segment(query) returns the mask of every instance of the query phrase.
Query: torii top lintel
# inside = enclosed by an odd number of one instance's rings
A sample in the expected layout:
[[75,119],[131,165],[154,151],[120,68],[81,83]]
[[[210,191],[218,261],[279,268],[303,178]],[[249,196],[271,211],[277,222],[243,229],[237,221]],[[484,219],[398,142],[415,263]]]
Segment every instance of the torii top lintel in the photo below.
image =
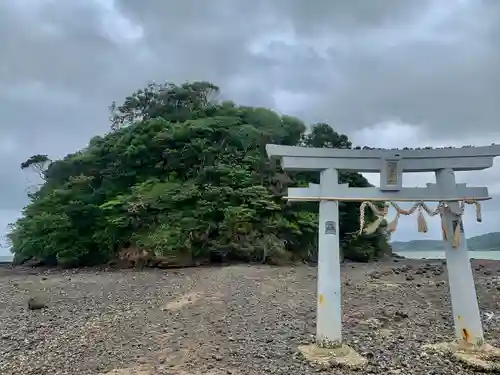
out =
[[331,168],[360,172],[380,172],[383,168],[384,160],[392,159],[400,161],[402,172],[430,172],[442,169],[452,169],[456,171],[482,170],[492,167],[494,158],[500,155],[500,145],[480,147],[445,148],[431,149],[405,150],[372,150],[317,148],[269,144],[265,146],[268,156],[272,159],[280,159],[283,170],[309,171],[314,170],[318,171]]

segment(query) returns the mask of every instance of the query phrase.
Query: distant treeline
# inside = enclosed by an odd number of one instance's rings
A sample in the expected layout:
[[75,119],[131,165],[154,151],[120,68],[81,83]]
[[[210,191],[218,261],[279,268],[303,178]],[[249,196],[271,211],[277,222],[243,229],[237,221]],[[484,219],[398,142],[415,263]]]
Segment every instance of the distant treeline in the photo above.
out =
[[[467,240],[468,247],[470,251],[500,251],[500,232],[493,232],[486,234],[472,237]],[[440,240],[413,240],[408,242],[404,242],[396,241],[391,243],[394,252],[409,251],[419,251],[444,250],[444,243]]]

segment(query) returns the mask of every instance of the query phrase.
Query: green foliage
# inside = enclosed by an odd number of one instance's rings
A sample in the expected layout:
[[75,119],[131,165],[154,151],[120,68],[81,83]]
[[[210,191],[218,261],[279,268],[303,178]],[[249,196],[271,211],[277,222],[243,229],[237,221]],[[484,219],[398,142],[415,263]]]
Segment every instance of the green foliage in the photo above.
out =
[[[317,124],[306,135],[306,126],[297,118],[279,115],[269,109],[238,106],[231,102],[216,102],[218,87],[206,82],[179,85],[150,85],[127,98],[122,106],[112,105],[112,133],[92,138],[86,148],[52,163],[43,171],[45,183],[36,193],[30,195],[31,203],[24,209],[22,218],[12,225],[9,236],[16,259],[33,257],[66,266],[97,264],[113,259],[123,249],[136,248],[145,250],[153,256],[171,259],[198,260],[223,259],[246,261],[273,261],[296,258],[314,259],[317,251],[317,203],[288,203],[282,199],[287,187],[318,182],[318,173],[285,173],[270,163],[265,153],[266,143],[320,147],[350,148],[351,144],[346,136],[337,133],[326,124]],[[359,228],[359,203],[342,203],[340,207],[340,232],[346,258],[365,260],[377,258],[386,251],[387,242],[383,234],[353,239],[347,234]],[[358,173],[340,173],[340,181],[355,186],[369,186],[368,181]],[[25,168],[49,161],[47,156],[36,155],[23,164]]]
[[51,162],[47,155],[35,154],[26,160],[25,162],[21,163],[21,170],[30,169],[33,171],[43,180],[45,179],[45,172],[47,167]]
[[25,162],[21,163],[21,169],[25,169],[36,165],[44,165],[50,162],[50,160],[47,155],[46,155],[37,154],[32,156],[27,160]]

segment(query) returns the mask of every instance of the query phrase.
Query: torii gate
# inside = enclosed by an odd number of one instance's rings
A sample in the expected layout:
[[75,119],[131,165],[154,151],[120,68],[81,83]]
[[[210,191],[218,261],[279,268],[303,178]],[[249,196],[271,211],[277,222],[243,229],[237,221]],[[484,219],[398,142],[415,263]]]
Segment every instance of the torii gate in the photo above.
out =
[[[455,171],[483,170],[492,167],[494,158],[500,155],[500,146],[405,150],[365,150],[297,147],[268,144],[265,148],[270,159],[280,159],[282,170],[301,171],[317,171],[321,173],[320,184],[311,184],[304,188],[289,188],[287,199],[291,201],[320,201],[319,224],[317,324],[315,345],[300,348],[306,358],[326,361],[330,358],[341,364],[362,365],[365,361],[351,350],[342,345],[340,276],[339,229],[338,201],[397,201],[438,202],[446,204],[443,210],[447,263],[454,321],[456,341],[452,344],[445,345],[447,349],[457,352],[456,344],[461,348],[485,348],[482,324],[460,211],[459,202],[470,201],[481,201],[490,199],[487,187],[469,187],[464,184],[456,184]],[[357,172],[380,172],[380,188],[354,188],[338,183],[338,170]],[[437,182],[426,187],[403,187],[403,172],[435,172]],[[456,224],[460,224],[460,245],[453,244],[453,238]],[[340,353],[330,353],[338,347],[345,347]],[[343,354],[351,358],[342,359]]]

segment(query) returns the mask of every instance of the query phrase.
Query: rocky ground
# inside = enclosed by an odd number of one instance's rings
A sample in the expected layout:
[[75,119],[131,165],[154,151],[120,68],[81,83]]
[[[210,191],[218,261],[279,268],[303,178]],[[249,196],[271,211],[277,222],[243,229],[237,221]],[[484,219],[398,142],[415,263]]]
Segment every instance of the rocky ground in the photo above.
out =
[[[421,348],[424,344],[450,340],[453,336],[451,309],[446,280],[446,266],[440,261],[404,261],[374,264],[343,264],[344,329],[346,342],[370,360],[365,369],[357,371],[334,368],[326,369],[312,366],[297,355],[297,345],[314,341],[316,294],[316,268],[306,266],[284,267],[250,266],[246,265],[166,271],[159,270],[129,271],[86,270],[72,271],[0,268],[0,375],[64,374],[79,375],[144,375],[167,374],[175,375],[310,374],[321,372],[331,374],[472,374],[473,370],[466,368],[451,358],[424,353]],[[473,261],[481,310],[500,314],[500,262]],[[500,318],[495,315],[484,325],[489,343],[500,345]]]

